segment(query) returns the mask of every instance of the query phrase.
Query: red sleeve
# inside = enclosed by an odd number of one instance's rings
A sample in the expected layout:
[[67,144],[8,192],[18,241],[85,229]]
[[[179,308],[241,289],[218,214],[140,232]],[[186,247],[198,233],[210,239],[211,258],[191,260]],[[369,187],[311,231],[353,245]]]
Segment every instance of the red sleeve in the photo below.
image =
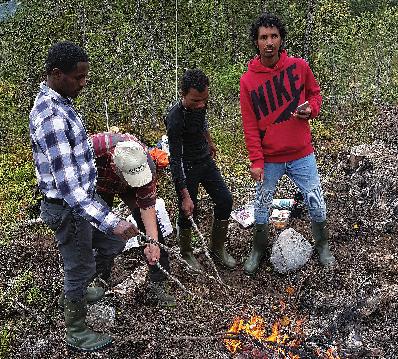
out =
[[245,85],[243,75],[240,81],[240,102],[242,121],[244,133],[245,141],[251,163],[251,168],[264,168],[264,159],[263,152],[258,124],[251,102],[249,91]]
[[322,97],[320,93],[320,87],[311,70],[308,64],[305,62],[306,69],[305,74],[305,98],[310,104],[312,110],[310,118],[314,118],[319,115],[322,102]]
[[154,177],[152,181],[148,183],[148,184],[138,188],[136,194],[137,202],[137,206],[142,209],[146,209],[152,207],[154,207],[156,202],[156,178]]

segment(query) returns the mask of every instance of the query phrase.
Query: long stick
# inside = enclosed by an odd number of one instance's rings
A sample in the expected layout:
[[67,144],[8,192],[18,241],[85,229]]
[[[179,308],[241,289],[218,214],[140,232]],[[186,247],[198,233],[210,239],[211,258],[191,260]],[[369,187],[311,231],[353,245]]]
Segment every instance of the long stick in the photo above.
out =
[[223,285],[229,289],[231,288],[223,282],[213,261],[207,249],[207,247],[205,239],[203,235],[199,230],[192,216],[190,216],[189,219],[191,221],[192,225],[199,237],[201,241],[202,248],[204,251],[205,255],[208,259],[211,265],[213,270],[216,275],[219,282]]

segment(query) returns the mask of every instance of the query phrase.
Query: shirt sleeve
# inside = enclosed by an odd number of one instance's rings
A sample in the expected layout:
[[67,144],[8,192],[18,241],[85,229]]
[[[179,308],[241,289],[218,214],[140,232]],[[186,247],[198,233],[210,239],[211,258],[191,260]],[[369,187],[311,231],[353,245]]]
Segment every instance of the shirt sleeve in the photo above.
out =
[[147,153],[147,158],[152,174],[152,180],[148,184],[138,188],[136,194],[137,202],[137,206],[142,209],[150,208],[155,206],[156,202],[156,166],[151,158],[149,153]]
[[177,191],[179,191],[186,188],[185,175],[184,176],[182,157],[183,149],[182,132],[182,128],[183,124],[182,120],[177,117],[175,113],[170,113],[167,117],[167,133],[169,145],[170,157],[170,168],[172,175],[173,180]]
[[[36,128],[35,132],[35,136],[42,151],[48,160],[51,172],[53,176],[57,190],[61,193],[62,197],[68,204],[72,208],[80,215],[100,230],[106,233],[112,234],[120,219],[110,211],[109,207],[95,200],[93,196],[84,187],[82,182],[83,174],[87,175],[87,172],[95,171],[95,166],[90,167],[89,162],[95,159],[87,159],[82,150],[83,146],[76,141],[89,141],[89,139],[82,134],[78,139],[69,137],[70,127],[64,118],[57,116],[51,116],[47,121],[43,121],[42,126]],[[85,161],[76,156],[84,157]]]
[[251,100],[248,89],[246,87],[243,78],[241,78],[240,83],[240,102],[242,121],[243,127],[246,146],[248,151],[249,159],[251,162],[251,168],[264,168],[264,159],[263,152],[258,124],[255,114],[251,105]]

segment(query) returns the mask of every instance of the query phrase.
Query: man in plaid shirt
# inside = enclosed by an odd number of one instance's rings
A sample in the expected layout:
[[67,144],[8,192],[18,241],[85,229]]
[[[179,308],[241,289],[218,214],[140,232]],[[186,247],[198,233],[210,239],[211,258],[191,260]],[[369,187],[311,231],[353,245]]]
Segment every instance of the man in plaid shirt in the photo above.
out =
[[[104,290],[97,288],[86,289],[96,273],[96,262],[92,249],[96,247],[101,258],[116,254],[119,248],[118,239],[127,240],[137,234],[137,229],[129,222],[122,220],[112,213],[109,207],[95,192],[97,172],[92,148],[81,117],[73,107],[72,98],[76,98],[85,85],[89,67],[87,54],[80,47],[69,42],[60,42],[51,47],[47,55],[46,64],[47,79],[41,85],[30,114],[30,134],[38,184],[44,196],[41,206],[41,217],[48,226],[55,231],[55,235],[64,265],[64,310],[67,332],[66,341],[68,345],[76,349],[86,351],[95,351],[112,343],[112,338],[108,335],[91,331],[85,324],[88,301],[94,302],[102,297]],[[152,244],[144,248],[149,264],[155,264],[160,255],[159,247]]]
[[[134,135],[110,132],[105,132],[92,135],[91,139],[95,156],[96,165],[98,173],[96,191],[111,209],[115,195],[118,195],[131,211],[139,229],[144,232],[152,238],[164,244],[164,239],[158,222],[157,221],[155,208],[156,198],[156,167],[151,157],[146,148]],[[130,143],[137,146],[134,150],[139,155],[145,154],[145,159],[150,168],[152,179],[146,184],[139,186],[132,186],[125,179],[122,172],[115,163],[115,151],[124,141],[127,146]],[[149,294],[150,300],[158,303],[163,306],[175,306],[176,302],[174,297],[167,293],[165,286],[166,282],[166,278],[162,271],[156,266],[149,265],[150,289]],[[97,272],[104,281],[109,281],[114,256],[110,257],[106,267],[97,268]],[[161,249],[159,262],[161,266],[169,272],[170,268],[167,252]],[[132,157],[137,157],[130,149],[126,149],[128,155]],[[119,239],[121,252],[124,247],[124,242]]]

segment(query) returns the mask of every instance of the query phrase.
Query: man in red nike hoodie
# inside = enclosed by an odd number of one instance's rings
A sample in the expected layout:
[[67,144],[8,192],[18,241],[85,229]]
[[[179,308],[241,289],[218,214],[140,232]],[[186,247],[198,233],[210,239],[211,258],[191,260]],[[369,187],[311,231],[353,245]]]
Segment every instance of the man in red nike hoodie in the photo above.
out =
[[242,75],[240,82],[240,101],[245,140],[251,163],[250,175],[257,182],[255,206],[255,225],[252,249],[244,265],[245,274],[254,274],[267,251],[268,239],[268,216],[274,192],[278,181],[285,174],[295,183],[304,196],[312,222],[312,229],[315,240],[315,245],[323,265],[331,265],[336,261],[329,249],[326,221],[326,207],[322,191],[312,144],[309,120],[319,115],[322,99],[319,86],[307,62],[300,58],[289,57],[283,47],[286,34],[285,26],[278,17],[264,12],[251,26],[251,39],[259,54],[249,62],[248,71]]

